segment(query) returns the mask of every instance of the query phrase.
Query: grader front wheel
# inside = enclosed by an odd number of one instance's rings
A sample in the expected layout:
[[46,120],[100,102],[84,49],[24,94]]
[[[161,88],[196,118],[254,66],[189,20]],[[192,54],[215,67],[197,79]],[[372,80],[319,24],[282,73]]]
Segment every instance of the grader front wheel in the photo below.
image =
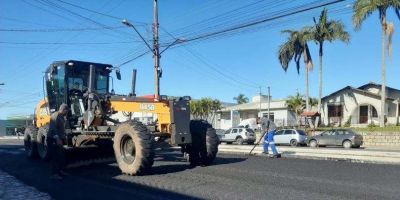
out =
[[36,141],[37,137],[37,129],[33,126],[27,126],[24,133],[24,144],[25,150],[27,157],[31,158],[35,158],[38,156],[37,143]]
[[37,143],[37,147],[39,156],[41,159],[46,161],[50,159],[50,155],[48,150],[47,137],[49,131],[49,127],[47,124],[46,126],[40,127],[37,134],[37,140],[36,138]]
[[152,167],[154,160],[153,138],[146,126],[139,122],[135,121],[131,121],[122,124],[118,127],[115,133],[113,146],[116,159],[119,167],[123,173],[131,175],[138,175],[144,173]]
[[204,166],[209,165],[213,162],[217,154],[218,150],[219,140],[216,133],[215,129],[207,122],[203,120],[192,120],[190,123],[190,130],[192,137],[192,144],[189,148],[189,161],[191,166],[195,166],[200,165]]

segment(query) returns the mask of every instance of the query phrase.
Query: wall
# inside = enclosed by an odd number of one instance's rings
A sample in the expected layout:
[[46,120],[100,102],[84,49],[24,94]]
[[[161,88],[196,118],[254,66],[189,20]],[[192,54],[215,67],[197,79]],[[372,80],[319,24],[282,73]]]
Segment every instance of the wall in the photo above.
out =
[[379,146],[396,147],[400,147],[400,133],[384,132],[368,132],[370,133],[364,132],[359,132],[363,137],[364,141],[364,145],[362,145],[367,147],[372,146]]

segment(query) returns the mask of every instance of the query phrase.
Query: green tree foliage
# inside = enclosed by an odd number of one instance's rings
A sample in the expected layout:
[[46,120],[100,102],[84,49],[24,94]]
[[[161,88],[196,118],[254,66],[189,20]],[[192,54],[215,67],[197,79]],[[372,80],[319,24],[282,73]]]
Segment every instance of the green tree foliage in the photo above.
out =
[[286,102],[288,108],[294,112],[295,112],[296,116],[296,117],[300,116],[303,112],[305,108],[305,101],[303,95],[297,92],[294,96],[289,96]]
[[222,108],[221,102],[219,100],[210,98],[203,98],[199,100],[192,100],[190,103],[191,114],[193,118],[198,119],[205,119],[203,120],[213,121],[215,117],[216,112]]
[[[283,33],[290,34],[286,42],[280,46],[278,54],[278,58],[282,67],[284,71],[287,71],[289,64],[292,59],[296,64],[297,72],[300,73],[300,61],[302,56],[305,64],[306,76],[305,81],[306,79],[306,98],[308,101],[309,93],[309,89],[308,74],[311,69],[312,71],[313,65],[311,55],[308,47],[307,42],[311,33],[308,29],[303,29],[299,31],[289,30],[285,30],[281,32]],[[306,104],[306,108],[309,109],[309,104],[307,100]]]
[[322,84],[323,54],[323,49],[325,41],[331,42],[339,40],[349,44],[350,38],[349,32],[345,31],[345,26],[341,21],[333,20],[328,20],[328,12],[325,8],[321,13],[318,22],[314,17],[315,26],[306,28],[312,33],[307,38],[314,40],[319,46],[319,86],[318,109],[319,113],[321,109],[322,89]]
[[233,98],[237,103],[238,104],[248,103],[249,101],[249,99],[243,94],[239,94],[238,96]]

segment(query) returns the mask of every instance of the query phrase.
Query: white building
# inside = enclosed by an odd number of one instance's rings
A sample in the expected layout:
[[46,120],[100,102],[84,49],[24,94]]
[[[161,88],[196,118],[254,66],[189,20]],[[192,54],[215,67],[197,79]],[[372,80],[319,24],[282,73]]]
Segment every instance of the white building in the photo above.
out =
[[[255,119],[260,116],[268,116],[268,96],[255,96],[250,103],[239,104],[231,106],[226,107],[222,108],[216,118],[216,122],[213,123],[215,128],[220,129],[228,129],[232,127],[238,126],[242,122],[247,121],[251,122],[256,120],[248,120],[251,119]],[[296,118],[294,113],[288,109],[286,104],[286,100],[273,100],[271,99],[269,107],[269,114],[271,119],[279,126],[292,126],[296,124]]]
[[[329,95],[322,98],[322,109],[321,114],[323,125],[342,125],[348,121],[354,126],[372,124],[379,125],[379,117],[381,109],[381,84],[376,84],[371,82],[360,87],[356,88],[349,86],[343,88]],[[385,116],[387,120],[387,124],[397,124],[399,117],[399,106],[400,90],[389,87],[386,87],[386,91]]]

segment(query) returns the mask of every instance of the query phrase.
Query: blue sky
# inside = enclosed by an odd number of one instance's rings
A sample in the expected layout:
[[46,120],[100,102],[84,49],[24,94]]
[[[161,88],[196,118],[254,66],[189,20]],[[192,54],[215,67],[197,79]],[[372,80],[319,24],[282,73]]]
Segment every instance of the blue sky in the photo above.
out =
[[[304,69],[298,75],[293,62],[287,72],[283,71],[277,59],[277,50],[287,37],[279,32],[284,29],[296,29],[303,26],[313,24],[312,16],[318,17],[322,8],[307,12],[264,24],[254,29],[232,35],[189,43],[183,46],[169,49],[162,55],[161,64],[163,71],[161,82],[161,93],[174,96],[189,95],[194,98],[209,97],[216,98],[226,102],[233,102],[233,97],[241,93],[251,97],[258,93],[258,87],[262,85],[262,92],[266,94],[266,87],[271,86],[271,94],[274,99],[282,99],[298,91],[303,94],[305,90]],[[4,82],[5,86],[0,86],[0,119],[10,116],[31,114],[37,102],[43,97],[42,86],[43,71],[53,61],[70,59],[99,62],[117,65],[147,50],[132,28],[120,28],[116,31],[107,30],[72,32],[0,32],[0,83]],[[329,18],[342,20],[351,35],[351,43],[347,45],[340,42],[326,43],[324,53],[323,90],[324,96],[348,85],[359,86],[371,81],[381,83],[381,31],[377,13],[368,18],[360,31],[354,31],[351,22],[351,11],[349,7],[353,1],[348,1],[328,7]],[[206,23],[198,23],[205,20],[253,3],[257,6],[265,8],[265,13],[290,9],[297,5],[313,1],[242,1],[236,0],[204,1],[160,0],[159,4],[160,38],[162,44],[173,40],[164,30],[182,39],[190,38],[197,32],[203,33],[246,20],[252,12],[240,12],[234,17],[211,20]],[[55,3],[91,20],[112,27],[122,26],[120,19],[114,19],[84,11],[67,5],[55,0],[34,1],[30,0],[0,0],[0,29],[99,28],[99,25],[48,5]],[[64,0],[72,3],[120,18],[126,18],[132,21],[147,39],[151,39],[152,1],[148,0],[89,0],[85,1]],[[130,77],[132,68],[138,68],[137,94],[154,94],[153,61],[149,54],[121,67],[123,80],[114,82],[116,93],[128,93],[130,89]],[[399,34],[395,32],[393,43],[393,59],[387,61],[387,84],[392,87],[400,88]],[[314,97],[318,96],[318,52],[317,45],[311,41],[310,46],[315,68],[310,75],[310,95]],[[399,21],[395,16],[393,11],[389,9],[389,20],[394,22],[396,28],[400,27]],[[14,44],[15,43],[64,43],[62,44]],[[250,16],[256,17],[263,15],[261,11]],[[112,43],[110,44],[86,44],[88,43]]]

